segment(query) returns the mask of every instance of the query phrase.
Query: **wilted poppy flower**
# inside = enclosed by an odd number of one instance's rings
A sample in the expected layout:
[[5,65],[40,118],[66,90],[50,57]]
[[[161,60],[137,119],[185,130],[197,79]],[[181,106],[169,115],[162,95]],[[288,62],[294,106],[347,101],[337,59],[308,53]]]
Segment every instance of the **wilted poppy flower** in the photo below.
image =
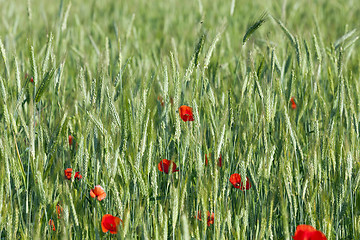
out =
[[170,160],[164,159],[159,162],[158,167],[159,171],[164,172],[167,174],[169,173],[169,169],[172,164],[172,172],[176,172],[180,171],[176,169],[177,167],[177,165],[172,161]]
[[70,147],[72,145],[74,138],[72,135],[69,135],[68,139],[69,145]]
[[95,189],[91,189],[90,192],[90,196],[93,198],[98,197],[96,198],[100,201],[104,199],[105,199],[106,195],[106,194],[103,188],[99,185],[98,185],[93,188]]
[[57,216],[59,220],[61,217],[61,216],[63,209],[60,205],[59,202],[56,206]]
[[320,231],[317,230],[313,227],[309,225],[298,225],[295,232],[294,236],[292,238],[295,240],[327,240],[326,236]]
[[229,181],[232,183],[234,187],[239,189],[242,190],[248,190],[252,187],[251,186],[250,182],[247,176],[246,181],[246,187],[244,187],[242,182],[241,180],[241,176],[237,173],[235,173],[231,175]]
[[159,95],[157,98],[158,102],[159,101],[161,106],[164,107],[165,103],[162,97]]
[[[64,170],[65,175],[65,179],[66,178],[69,180],[71,180],[72,172],[72,168],[68,168]],[[76,179],[80,180],[82,177],[82,175],[80,175],[80,172],[76,172],[75,175],[75,179]]]
[[[209,210],[207,213],[207,225],[210,226],[212,224],[214,224],[214,213],[211,214],[211,216]],[[201,213],[202,212],[198,211],[197,219],[201,221]]]
[[186,122],[189,121],[194,121],[193,116],[192,108],[185,105],[182,105],[179,109],[179,114],[182,120]]
[[291,103],[291,107],[292,109],[296,109],[296,104],[294,100],[294,97],[291,97],[291,101],[290,99]]
[[55,225],[53,220],[51,219],[50,218],[49,223],[50,227],[52,227],[52,230],[55,231],[56,231]]
[[173,105],[174,104],[174,100],[173,97],[170,97],[170,104]]
[[120,223],[121,222],[122,224],[122,220],[118,217],[113,216],[109,214],[105,214],[102,218],[101,224],[102,230],[105,233],[109,231],[110,231],[111,234],[116,234],[117,232],[118,226]]

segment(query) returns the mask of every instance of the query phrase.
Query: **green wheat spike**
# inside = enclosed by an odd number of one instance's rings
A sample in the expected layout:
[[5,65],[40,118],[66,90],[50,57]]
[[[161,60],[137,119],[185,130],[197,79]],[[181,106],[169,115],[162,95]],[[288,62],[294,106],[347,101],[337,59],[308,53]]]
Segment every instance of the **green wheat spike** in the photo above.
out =
[[29,47],[30,58],[31,68],[31,75],[33,76],[33,80],[35,84],[36,87],[38,84],[38,74],[36,62],[34,51],[34,47],[32,45],[30,46]]
[[107,135],[107,131],[104,127],[103,124],[100,119],[97,119],[91,112],[87,111],[87,115],[88,115],[90,119],[100,131],[103,135]]
[[295,38],[286,27],[280,20],[275,19],[283,31],[289,39],[291,43],[295,48],[296,44]]
[[356,29],[351,30],[353,31],[348,32],[335,41],[334,45],[335,51],[338,47],[342,46],[345,41],[350,38],[354,35],[355,32],[356,34]]
[[9,78],[10,76],[9,68],[8,66],[8,62],[6,56],[6,52],[2,41],[0,38],[0,51],[2,58],[4,62],[5,68],[6,78]]
[[206,38],[207,35],[205,33],[201,35],[199,39],[195,48],[194,55],[194,66],[197,67],[199,62],[199,56],[201,51],[202,51]]
[[[51,169],[52,163],[53,165],[54,158],[56,154],[53,154],[56,152],[59,140],[60,137],[64,130],[67,125],[68,120],[67,113],[68,112],[65,112],[59,126],[58,127],[52,137],[51,145],[48,147],[47,152],[48,160],[45,167],[46,169],[44,175],[45,178],[49,173]],[[31,132],[30,134],[30,139],[31,137]],[[31,127],[30,130],[32,129]]]
[[312,76],[313,72],[313,67],[312,56],[310,50],[308,46],[308,44],[306,40],[302,41],[304,42],[305,50],[306,51],[307,63],[308,63],[307,66]]
[[259,79],[261,76],[263,72],[265,63],[265,59],[263,56],[260,61],[260,63],[257,69],[257,78]]
[[50,35],[48,37],[48,42],[46,48],[46,52],[42,65],[42,76],[44,75],[46,70],[47,70],[49,58],[50,58],[50,54],[52,50],[53,35],[51,32]]
[[268,20],[268,14],[269,13],[265,12],[259,17],[259,19],[252,24],[248,29],[245,34],[243,38],[243,45],[244,45],[251,35],[259,28]]
[[72,3],[71,5],[71,0],[68,4],[66,11],[62,20],[61,32],[62,31],[64,31],[66,29],[67,25],[67,21],[69,14]]
[[301,69],[302,58],[301,53],[301,48],[299,47],[301,47],[299,42],[298,37],[295,37],[295,48],[296,54],[298,65]]
[[4,82],[1,76],[0,77],[0,96],[1,94],[3,104],[6,105],[7,103],[7,89],[5,87]]
[[20,70],[19,62],[16,56],[14,60],[15,62],[15,69],[16,69],[15,71],[17,91],[17,96],[19,96],[21,92],[21,85]]
[[106,93],[108,101],[108,105],[110,113],[115,121],[117,126],[118,126],[119,129],[121,129],[121,121],[119,115],[116,110],[116,109],[112,100],[112,97],[110,96],[108,88],[106,89]]
[[55,72],[53,68],[51,70],[46,73],[41,83],[40,84],[35,96],[35,102],[39,102],[40,99],[46,89],[47,88],[54,73]]
[[314,47],[315,45],[315,50],[316,56],[319,62],[321,63],[322,59],[322,55],[318,41],[316,35],[314,34],[312,39],[313,41]]
[[212,53],[215,48],[215,47],[221,36],[222,32],[222,31],[218,33],[213,41],[213,42],[208,51],[205,58],[204,63],[204,69],[207,69],[210,62],[210,60]]

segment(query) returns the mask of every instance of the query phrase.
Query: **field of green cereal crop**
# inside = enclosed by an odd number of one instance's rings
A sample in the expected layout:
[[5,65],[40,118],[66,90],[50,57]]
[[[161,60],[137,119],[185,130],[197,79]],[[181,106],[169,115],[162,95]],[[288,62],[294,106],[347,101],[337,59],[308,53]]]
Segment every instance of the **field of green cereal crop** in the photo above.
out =
[[0,0],[0,239],[260,239],[317,239],[360,239],[360,59],[359,30],[360,2],[353,0],[285,0],[281,1],[199,0],[168,1],[122,0],[61,0],[57,1],[27,0]]

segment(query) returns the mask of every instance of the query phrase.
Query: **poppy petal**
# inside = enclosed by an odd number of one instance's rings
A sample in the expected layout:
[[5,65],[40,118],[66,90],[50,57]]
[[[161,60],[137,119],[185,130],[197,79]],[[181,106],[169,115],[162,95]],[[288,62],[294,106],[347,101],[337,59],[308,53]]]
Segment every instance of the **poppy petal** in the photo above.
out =
[[99,200],[97,201],[101,201],[106,198],[106,193],[105,192],[101,194],[100,194],[97,199]]
[[305,239],[312,240],[327,240],[326,236],[320,231],[317,230],[313,227],[309,225],[298,225],[295,232],[294,236],[292,238],[295,240],[301,240]]
[[186,122],[189,121],[194,121],[192,109],[191,107],[184,105],[182,105],[179,109],[179,114],[182,120]]
[[291,103],[291,105],[292,109],[296,109],[296,104],[294,98],[295,97],[291,97],[291,101],[290,99]]
[[68,138],[69,146],[71,146],[73,142],[73,136],[71,135],[70,134]]
[[96,195],[93,190],[92,188],[90,191],[90,195],[93,199],[94,197],[95,199]]
[[75,175],[75,179],[79,179],[78,180],[82,179],[82,175],[80,175],[80,172],[76,172]]
[[234,187],[243,191],[244,190],[249,190],[251,188],[251,184],[247,176],[246,181],[246,187],[244,187],[242,182],[241,180],[241,176],[237,173],[235,173],[231,175],[229,180],[233,185]]
[[64,170],[65,178],[68,178],[66,179],[71,180],[72,172],[72,168],[68,168]]
[[102,230],[104,233],[108,232],[108,230],[105,226],[106,222],[109,217],[109,216],[113,216],[109,214],[105,214],[102,218],[101,225]]
[[110,231],[111,234],[116,234],[118,226],[122,221],[120,218],[113,216],[109,214],[105,214],[102,218],[101,224],[102,230],[105,234],[108,231]]
[[218,160],[218,166],[221,167],[222,167],[222,157],[220,153],[220,156]]
[[172,172],[176,172],[180,171],[175,168],[177,168],[176,164],[172,161],[170,160],[164,159],[159,162],[157,168],[158,166],[158,170],[167,174],[169,173],[169,169],[172,164]]
[[105,199],[106,195],[106,193],[104,189],[99,185],[96,185],[93,190],[92,188],[90,191],[90,195],[92,198],[96,198],[96,196],[99,201],[100,201],[104,199]]

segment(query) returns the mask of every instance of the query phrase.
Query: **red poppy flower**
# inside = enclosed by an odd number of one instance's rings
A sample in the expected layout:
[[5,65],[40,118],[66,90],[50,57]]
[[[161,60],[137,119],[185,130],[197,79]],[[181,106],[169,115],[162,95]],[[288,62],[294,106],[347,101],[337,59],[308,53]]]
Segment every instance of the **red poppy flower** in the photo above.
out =
[[102,218],[101,224],[102,230],[105,233],[109,231],[110,231],[111,234],[116,234],[118,229],[118,225],[119,225],[121,221],[122,224],[122,220],[118,217],[113,216],[109,214],[105,214]]
[[68,168],[64,170],[65,176],[68,180],[71,180],[72,170],[72,168]]
[[209,226],[212,224],[214,224],[214,213],[211,213],[211,216],[209,210],[207,214],[208,215],[207,224]]
[[31,84],[32,83],[34,82],[33,77],[30,78],[30,79]]
[[72,145],[74,138],[72,135],[69,135],[68,139],[69,145],[70,147]]
[[98,185],[94,187],[95,188],[90,190],[90,195],[92,198],[96,198],[97,196],[98,201],[100,201],[104,199],[105,199],[106,195],[106,194],[103,188],[99,185]]
[[[64,170],[65,176],[66,179],[71,180],[72,172],[72,168],[68,168]],[[76,172],[75,175],[75,179],[76,179],[80,180],[82,177],[82,175],[80,175],[80,172]]]
[[55,231],[56,231],[55,225],[53,220],[51,219],[50,218],[49,223],[50,227],[52,227],[52,230]]
[[247,176],[246,181],[246,187],[244,187],[242,182],[241,180],[241,176],[237,173],[235,173],[231,175],[229,180],[233,185],[234,187],[239,189],[242,190],[246,190],[244,189],[249,190],[251,188],[251,184]]
[[60,205],[59,202],[56,206],[57,216],[59,220],[61,217],[61,216],[63,209]]
[[207,154],[205,154],[205,165],[207,166],[208,165],[208,161]]
[[[211,214],[211,216],[209,210],[207,213],[207,225],[210,226],[212,224],[214,224],[214,213]],[[198,211],[197,219],[200,221],[201,221],[201,213],[202,212]]]
[[309,225],[298,225],[295,232],[294,236],[292,238],[295,240],[327,240],[326,236],[320,231],[317,230],[313,227]]
[[291,101],[290,99],[291,103],[291,107],[292,109],[296,109],[296,104],[294,100],[294,97],[291,97]]
[[179,114],[182,120],[186,122],[189,121],[194,121],[193,116],[192,108],[185,105],[182,105],[179,109]]
[[80,172],[76,172],[75,175],[75,177],[74,178],[79,180],[82,179],[82,175],[80,175]]
[[172,164],[172,172],[176,172],[180,171],[177,169],[176,170],[177,166],[173,161],[170,160],[164,159],[159,162],[158,167],[159,171],[164,172],[167,174],[169,173],[169,169]]

